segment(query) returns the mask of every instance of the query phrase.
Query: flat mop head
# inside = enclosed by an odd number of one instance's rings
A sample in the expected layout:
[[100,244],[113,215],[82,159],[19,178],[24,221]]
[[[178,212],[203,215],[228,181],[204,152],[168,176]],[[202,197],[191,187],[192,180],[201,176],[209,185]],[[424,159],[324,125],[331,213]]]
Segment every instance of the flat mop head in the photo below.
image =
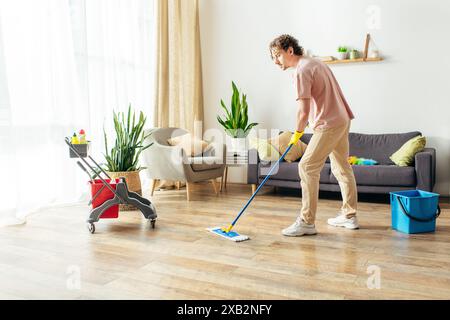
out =
[[222,229],[224,228],[219,227],[216,227],[212,228],[208,228],[207,230],[215,234],[232,241],[239,242],[247,240],[251,239],[248,236],[244,235],[240,235],[237,233],[233,231],[227,232]]

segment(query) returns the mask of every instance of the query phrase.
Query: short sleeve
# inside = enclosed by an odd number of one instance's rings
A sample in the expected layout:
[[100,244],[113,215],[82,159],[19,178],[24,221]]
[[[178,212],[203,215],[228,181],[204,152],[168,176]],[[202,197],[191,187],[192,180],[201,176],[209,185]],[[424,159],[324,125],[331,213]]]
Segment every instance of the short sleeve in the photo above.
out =
[[305,69],[298,72],[296,73],[296,77],[297,101],[300,99],[306,99],[311,98],[311,91],[313,79],[312,69]]

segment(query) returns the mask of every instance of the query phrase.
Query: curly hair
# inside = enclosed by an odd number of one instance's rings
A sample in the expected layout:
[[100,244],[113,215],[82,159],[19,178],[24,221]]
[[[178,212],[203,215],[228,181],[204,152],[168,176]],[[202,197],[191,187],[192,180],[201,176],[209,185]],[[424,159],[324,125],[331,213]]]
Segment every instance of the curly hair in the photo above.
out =
[[269,46],[270,53],[272,58],[272,49],[275,48],[282,49],[286,51],[291,47],[293,48],[294,52],[295,55],[302,56],[304,51],[302,47],[299,44],[297,39],[292,36],[287,34],[284,34],[279,36],[272,41]]

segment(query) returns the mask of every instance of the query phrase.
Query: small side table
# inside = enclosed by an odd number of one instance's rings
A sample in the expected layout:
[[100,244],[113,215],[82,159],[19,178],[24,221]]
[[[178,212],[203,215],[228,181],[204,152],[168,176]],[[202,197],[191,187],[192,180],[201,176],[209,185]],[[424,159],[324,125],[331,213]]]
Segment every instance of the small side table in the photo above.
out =
[[228,167],[233,167],[246,166],[248,163],[248,153],[249,152],[246,151],[242,152],[227,152],[226,157],[226,162],[225,167],[224,174],[221,179],[220,191],[221,191],[227,187]]

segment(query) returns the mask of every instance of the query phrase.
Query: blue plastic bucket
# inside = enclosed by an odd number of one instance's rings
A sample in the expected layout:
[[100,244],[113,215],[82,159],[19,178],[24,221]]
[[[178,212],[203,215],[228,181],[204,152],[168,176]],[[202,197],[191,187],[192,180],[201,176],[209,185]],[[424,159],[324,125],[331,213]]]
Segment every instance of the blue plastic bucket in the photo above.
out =
[[417,233],[434,232],[436,225],[436,220],[440,213],[439,200],[439,194],[418,190],[406,191],[390,192],[392,228],[401,232],[411,234]]

